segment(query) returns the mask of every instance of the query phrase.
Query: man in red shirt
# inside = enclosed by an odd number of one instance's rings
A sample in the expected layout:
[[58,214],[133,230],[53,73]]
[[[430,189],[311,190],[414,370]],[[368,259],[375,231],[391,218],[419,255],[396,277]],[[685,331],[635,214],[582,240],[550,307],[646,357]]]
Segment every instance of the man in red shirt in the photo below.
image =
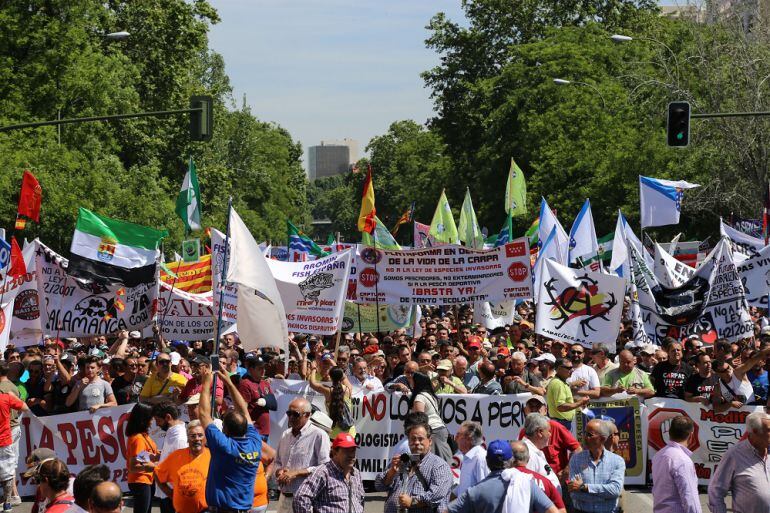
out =
[[238,389],[248,406],[249,414],[255,427],[266,443],[270,432],[270,409],[275,409],[275,402],[269,381],[264,377],[266,361],[261,355],[251,353],[246,356],[245,362],[247,373],[238,385]]
[[514,467],[520,471],[532,475],[538,485],[545,494],[554,504],[560,513],[566,513],[566,507],[560,493],[547,477],[527,468],[527,464],[529,460],[529,451],[525,443],[518,441],[513,441],[511,445],[513,456]]
[[[200,368],[203,366],[211,370],[211,362],[208,356],[202,355],[197,355],[190,360],[191,370],[193,378],[187,381],[177,400],[177,404],[185,404],[192,396],[201,392]],[[217,407],[221,412],[224,396],[224,386],[220,380],[217,380],[216,391],[216,401]]]
[[[13,484],[16,473],[17,457],[14,450],[10,423],[11,419],[11,409],[24,412],[29,411],[29,407],[20,399],[12,394],[4,393],[0,393],[0,479],[3,489],[3,505],[8,504],[13,491]],[[4,376],[8,374],[8,366],[6,362],[0,362],[0,375]]]
[[[558,476],[563,470],[568,474],[568,464],[571,454],[578,452],[582,450],[581,446],[569,430],[559,423],[549,418],[549,422],[551,429],[551,434],[548,446],[542,449],[548,463]],[[541,396],[537,395],[533,395],[527,402],[524,409],[524,416],[534,412],[547,415],[547,408],[545,399]],[[523,427],[519,435],[519,439],[523,439],[524,433]]]

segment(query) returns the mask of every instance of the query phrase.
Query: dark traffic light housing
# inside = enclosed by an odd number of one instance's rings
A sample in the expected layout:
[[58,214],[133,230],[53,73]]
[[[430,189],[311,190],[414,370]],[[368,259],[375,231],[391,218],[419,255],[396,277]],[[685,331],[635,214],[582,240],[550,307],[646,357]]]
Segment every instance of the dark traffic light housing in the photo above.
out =
[[192,141],[210,141],[213,133],[213,124],[214,120],[213,113],[213,100],[211,96],[203,95],[190,97],[190,109],[201,109],[190,112],[190,136]]
[[667,127],[667,145],[673,147],[686,147],[689,143],[690,113],[691,115],[690,103],[681,101],[679,102],[672,102],[668,104]]

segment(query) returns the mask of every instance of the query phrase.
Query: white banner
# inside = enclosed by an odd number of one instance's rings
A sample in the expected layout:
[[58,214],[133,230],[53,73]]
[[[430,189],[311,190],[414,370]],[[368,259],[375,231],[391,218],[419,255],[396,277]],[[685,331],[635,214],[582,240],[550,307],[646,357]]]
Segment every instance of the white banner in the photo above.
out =
[[765,245],[763,240],[753,237],[733,228],[726,224],[720,219],[720,236],[727,237],[730,243],[736,264],[744,260],[758,255],[760,251]]
[[598,272],[569,268],[549,259],[543,265],[543,278],[536,313],[536,333],[548,337],[592,347],[593,343],[604,343],[613,342],[619,333],[626,283],[625,279]]
[[665,337],[670,336],[680,340],[691,334],[698,334],[705,343],[712,343],[718,338],[724,338],[730,341],[737,341],[753,335],[753,324],[748,312],[745,293],[726,239],[722,239],[701,265],[692,278],[680,287],[670,289],[661,287],[654,275],[633,246],[629,245],[629,255],[632,276],[630,290],[631,305],[629,315],[632,321],[635,345],[651,344],[660,345]]
[[[229,252],[225,252],[225,234],[211,227],[212,270],[213,309],[215,313],[218,317],[220,297],[222,289],[222,273],[225,255],[227,253],[229,259]],[[224,329],[237,322],[237,297],[238,285],[225,282],[224,286],[223,307],[222,311],[223,329]]]
[[675,288],[681,286],[695,274],[696,270],[675,258],[664,249],[660,244],[656,243],[655,248],[654,274],[660,284],[667,288]]
[[297,333],[332,335],[336,333],[342,321],[342,313],[347,292],[351,260],[353,250],[350,249],[308,262],[283,262],[275,260],[266,260],[277,285],[286,313],[289,331]]
[[378,310],[377,305],[360,305],[346,300],[344,308],[342,327],[342,332],[353,332],[366,333],[389,332],[404,328],[409,332],[415,323],[415,315],[420,307],[405,305],[381,305]]
[[358,258],[357,302],[372,304],[425,304],[448,305],[489,301],[493,302],[532,297],[532,284],[528,242],[526,238],[520,238],[510,243],[491,250],[475,250],[455,245],[440,246],[435,248],[400,251],[377,250],[372,248],[364,248]]
[[488,330],[492,330],[499,327],[512,324],[515,311],[516,301],[506,301],[498,303],[482,302],[474,305],[473,318],[474,323],[483,325]]
[[163,336],[169,340],[206,340],[215,336],[215,329],[216,317],[213,310],[212,292],[201,294],[193,294],[181,291],[161,281],[157,314],[157,321]]
[[66,272],[67,260],[38,242],[40,249],[37,253],[38,290],[41,321],[44,332],[60,338],[113,334],[121,330],[139,330],[151,324],[157,299],[158,283],[140,285],[136,287],[117,287],[107,288],[95,283],[89,283],[69,276]]
[[737,268],[749,305],[767,309],[768,307],[768,294],[770,294],[770,245],[760,250],[758,254],[737,264]]
[[27,272],[24,276],[15,278],[9,277],[5,279],[4,285],[0,290],[4,304],[9,300],[14,300],[13,314],[10,326],[10,337],[15,345],[19,347],[38,344],[42,339],[42,332],[37,284],[36,261],[37,240],[26,244],[22,252]]

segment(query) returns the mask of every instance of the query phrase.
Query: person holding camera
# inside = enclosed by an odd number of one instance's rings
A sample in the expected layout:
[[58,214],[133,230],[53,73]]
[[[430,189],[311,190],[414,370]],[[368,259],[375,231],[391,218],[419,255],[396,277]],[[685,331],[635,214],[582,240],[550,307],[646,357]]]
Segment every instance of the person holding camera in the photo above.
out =
[[377,475],[375,482],[375,490],[389,492],[384,507],[384,513],[398,513],[408,511],[412,513],[431,513],[446,510],[453,479],[450,467],[443,459],[432,452],[431,431],[429,424],[423,422],[411,425],[406,433],[409,443],[410,453],[399,454],[393,457],[387,470]]

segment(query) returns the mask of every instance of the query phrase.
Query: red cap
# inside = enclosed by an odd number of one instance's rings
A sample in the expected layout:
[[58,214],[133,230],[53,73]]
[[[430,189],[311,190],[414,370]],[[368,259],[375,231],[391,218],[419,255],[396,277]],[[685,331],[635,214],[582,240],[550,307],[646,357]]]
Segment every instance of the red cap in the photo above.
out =
[[349,448],[358,447],[353,436],[346,432],[342,432],[336,436],[332,443],[332,448]]
[[378,345],[373,344],[366,346],[363,351],[363,354],[367,355],[376,353],[380,350],[379,349]]
[[508,348],[506,346],[502,346],[497,349],[497,355],[501,355],[510,356],[510,352]]

